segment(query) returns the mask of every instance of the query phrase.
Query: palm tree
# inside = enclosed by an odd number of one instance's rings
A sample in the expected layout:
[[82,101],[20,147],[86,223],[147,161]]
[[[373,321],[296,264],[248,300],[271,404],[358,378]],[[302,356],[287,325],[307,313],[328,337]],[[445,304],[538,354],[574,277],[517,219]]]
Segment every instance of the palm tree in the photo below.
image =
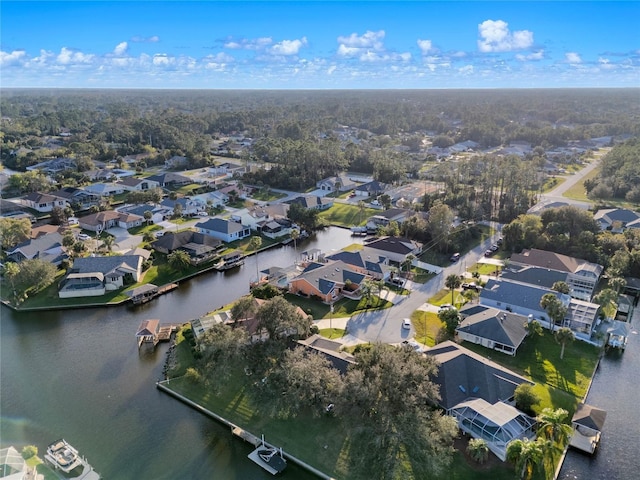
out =
[[510,442],[507,446],[506,456],[507,460],[514,463],[516,471],[520,479],[527,480],[531,479],[535,470],[536,466],[541,465],[543,461],[543,456],[541,446],[539,442],[533,441],[525,438],[523,439],[516,439]]
[[555,459],[559,457],[562,453],[564,447],[562,447],[557,443],[551,440],[546,440],[540,437],[535,440],[540,446],[541,451],[543,456],[543,465],[545,473],[545,478],[549,478],[553,474],[555,467]]
[[248,250],[255,251],[256,255],[256,277],[257,275],[256,281],[259,282],[260,280],[259,270],[258,263],[258,251],[262,245],[262,238],[259,236],[252,236],[250,241],[248,245]]
[[358,207],[358,224],[359,226],[362,221],[362,215],[366,207],[366,203],[362,200],[360,200],[357,205]]
[[575,336],[571,329],[566,327],[562,327],[557,331],[555,335],[556,337],[556,341],[561,344],[562,348],[561,349],[560,359],[563,359],[564,352],[566,343],[571,342],[575,340]]
[[290,234],[292,241],[293,239],[294,245],[294,252],[297,252],[297,240],[300,236],[300,231],[297,229],[293,229]]
[[618,294],[611,288],[605,288],[598,293],[594,298],[594,302],[600,305],[604,314],[608,317],[612,317],[616,314]]
[[182,270],[186,268],[190,265],[190,259],[189,255],[186,251],[182,250],[175,250],[167,256],[167,261],[171,267],[177,270]]
[[366,306],[370,308],[371,302],[371,298],[373,293],[374,285],[373,287],[373,283],[370,279],[366,279],[361,283],[360,287],[360,291],[362,295],[367,301]]
[[562,449],[568,444],[572,430],[571,426],[564,422],[568,416],[568,411],[561,408],[556,409],[544,408],[537,418],[538,425],[539,425],[537,433],[538,436],[546,440],[550,440],[558,444]]
[[470,439],[467,447],[467,451],[473,460],[481,464],[485,462],[488,458],[489,454],[489,449],[487,443],[484,439],[478,438]]
[[454,302],[454,290],[460,287],[462,282],[461,281],[460,277],[456,274],[451,274],[446,277],[445,284],[445,286],[451,290],[451,299],[452,297],[451,303],[453,306]]
[[540,301],[540,306],[545,309],[550,318],[550,327],[552,334],[555,330],[555,323],[562,323],[567,313],[567,308],[558,297],[556,294],[548,293],[543,295]]
[[622,291],[627,284],[627,282],[624,278],[620,277],[612,277],[614,278],[610,278],[608,283],[610,288],[618,294]]
[[102,243],[103,241],[103,245],[110,253],[112,250],[112,248],[115,243],[115,237],[114,237],[110,235],[106,235],[104,239],[103,237]]
[[153,216],[152,212],[148,210],[144,211],[144,218],[146,222],[146,223],[148,226]]
[[541,324],[536,320],[532,320],[525,323],[524,326],[527,331],[527,335],[531,337],[535,337],[542,336],[543,332]]

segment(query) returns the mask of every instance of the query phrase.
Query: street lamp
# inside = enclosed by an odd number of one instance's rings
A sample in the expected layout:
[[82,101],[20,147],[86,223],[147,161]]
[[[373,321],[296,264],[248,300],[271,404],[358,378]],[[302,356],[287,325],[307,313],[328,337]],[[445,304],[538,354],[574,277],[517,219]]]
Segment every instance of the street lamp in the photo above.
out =
[[332,332],[332,318],[334,310],[334,305],[333,300],[330,304],[330,329]]

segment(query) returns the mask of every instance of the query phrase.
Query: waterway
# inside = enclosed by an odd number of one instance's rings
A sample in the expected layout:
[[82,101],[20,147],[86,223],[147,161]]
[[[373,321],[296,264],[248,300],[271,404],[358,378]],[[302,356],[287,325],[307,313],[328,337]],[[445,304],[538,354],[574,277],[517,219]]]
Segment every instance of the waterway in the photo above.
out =
[[[182,283],[178,289],[144,305],[31,313],[17,313],[3,306],[0,310],[0,446],[35,444],[42,454],[49,443],[63,437],[78,449],[102,476],[108,480],[183,479],[264,479],[272,477],[246,458],[252,448],[232,436],[228,429],[156,389],[155,382],[161,377],[168,344],[160,344],[154,352],[140,353],[134,336],[142,319],[157,318],[162,322],[181,322],[196,318],[247,293],[250,280],[256,277],[256,256],[247,259],[244,267],[226,272],[211,272]],[[260,268],[291,265],[297,252],[317,247],[326,253],[363,240],[351,236],[347,229],[329,228],[300,243],[294,252],[294,245],[263,251],[257,259]],[[315,477],[290,464],[283,478],[307,480]]]
[[601,360],[585,403],[608,411],[599,448],[593,457],[574,450],[569,450],[559,476],[560,480],[627,480],[638,478],[640,474],[640,418],[638,414],[638,399],[640,395],[640,386],[638,374],[640,370],[640,304],[635,310],[631,323],[632,330],[625,353],[614,352],[606,354]]

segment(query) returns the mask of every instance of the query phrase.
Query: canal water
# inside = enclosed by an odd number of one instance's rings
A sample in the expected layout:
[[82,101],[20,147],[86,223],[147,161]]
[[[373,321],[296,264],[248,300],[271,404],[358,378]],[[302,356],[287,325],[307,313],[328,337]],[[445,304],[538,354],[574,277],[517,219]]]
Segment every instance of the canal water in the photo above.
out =
[[[179,479],[265,479],[271,477],[246,458],[251,448],[231,435],[228,429],[156,389],[155,382],[161,377],[168,344],[160,344],[153,354],[138,352],[135,334],[142,319],[157,318],[162,322],[181,322],[196,318],[247,293],[250,280],[255,278],[256,259],[253,255],[240,269],[224,272],[211,272],[181,284],[178,289],[142,306],[124,306],[109,308],[22,313],[17,313],[3,306],[0,310],[0,446],[35,444],[42,455],[49,443],[63,437],[77,448],[104,478],[110,480]],[[293,245],[264,251],[258,255],[259,268],[291,265],[296,253],[316,247],[326,253],[363,240],[351,236],[347,229],[329,228],[298,244],[295,254]],[[290,464],[283,478],[307,480],[315,477]]]
[[608,411],[599,448],[594,457],[570,449],[568,453],[559,476],[560,480],[627,480],[640,478],[640,417],[638,413],[638,403],[640,396],[640,308],[640,304],[635,309],[631,324],[632,330],[625,353],[609,353],[602,358],[585,403]]

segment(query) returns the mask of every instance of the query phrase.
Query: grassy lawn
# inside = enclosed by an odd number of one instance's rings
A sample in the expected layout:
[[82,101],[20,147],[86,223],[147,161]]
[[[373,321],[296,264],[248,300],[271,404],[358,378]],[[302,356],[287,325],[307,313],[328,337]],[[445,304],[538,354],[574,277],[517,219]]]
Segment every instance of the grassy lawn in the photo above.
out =
[[473,273],[477,272],[481,275],[494,275],[496,272],[496,270],[501,271],[503,267],[498,266],[490,264],[482,263],[478,263],[468,268],[467,271],[473,274]]
[[359,244],[351,244],[341,250],[348,252],[354,252],[358,251],[363,250],[364,246],[365,245]]
[[284,296],[289,302],[300,307],[315,319],[330,318],[331,314],[334,318],[345,317],[349,317],[359,312],[372,309],[380,309],[389,308],[394,304],[376,296],[372,296],[369,307],[367,304],[367,300],[363,298],[359,300],[352,300],[343,298],[334,303],[334,311],[332,315],[329,306],[316,299],[307,298],[287,293]]
[[552,177],[546,179],[542,186],[542,193],[546,193],[552,190],[560,185],[566,181],[566,177]]
[[590,201],[587,197],[585,188],[584,187],[584,181],[587,180],[592,179],[599,175],[600,171],[600,168],[595,168],[580,181],[567,190],[563,195],[565,197],[576,200],[583,201]]
[[411,280],[416,283],[425,283],[435,276],[435,274],[422,269],[417,267],[412,267],[411,271],[412,275]]
[[419,342],[431,347],[435,345],[440,331],[444,325],[436,313],[417,310],[411,315],[412,324],[416,332],[415,338]]
[[138,227],[134,227],[130,229],[128,229],[128,233],[132,235],[143,235],[148,232],[150,233],[153,232],[158,231],[163,229],[159,226],[154,224],[146,225],[146,224]]
[[349,205],[340,203],[336,203],[326,211],[320,212],[319,217],[330,224],[339,226],[348,227],[356,225],[364,225],[368,217],[375,215],[378,211],[371,208],[365,208],[360,214],[360,208],[355,205]]
[[275,200],[286,197],[286,194],[270,191],[257,191],[251,195],[251,198],[255,200],[266,201],[266,202]]
[[[306,413],[294,419],[277,419],[265,414],[250,401],[248,390],[256,379],[245,374],[242,365],[238,365],[235,373],[221,389],[219,394],[215,394],[201,384],[189,382],[185,377],[177,378],[173,374],[181,374],[190,364],[190,359],[185,357],[185,364],[172,371],[172,379],[167,386],[255,435],[264,434],[267,440],[325,473],[339,479],[358,479],[363,478],[348,470],[349,450],[360,447],[349,438],[349,432],[338,417],[326,416],[314,417]],[[443,478],[458,480],[504,480],[513,478],[513,471],[507,467],[480,467],[476,469],[468,464],[461,453],[456,453],[452,463]],[[188,342],[180,342],[176,348],[177,355],[181,355],[180,351],[181,345]],[[414,478],[423,478],[418,472]]]
[[[451,303],[451,290],[444,288],[446,289],[442,289],[427,301],[432,305],[439,306]],[[454,291],[454,301],[458,292]]]
[[196,190],[202,188],[202,184],[193,183],[191,184],[183,185],[178,188],[172,188],[171,190],[181,195],[191,195],[193,190]]
[[332,339],[341,338],[346,334],[346,330],[342,329],[334,328],[328,328],[326,329],[320,329],[319,332],[320,335],[328,339]]
[[542,403],[536,407],[536,412],[546,407],[560,407],[568,409],[570,419],[578,402],[584,397],[596,365],[599,352],[598,348],[577,340],[565,347],[564,359],[560,359],[561,346],[555,341],[550,332],[545,331],[542,337],[526,340],[518,350],[517,355],[513,357],[496,351],[491,351],[481,346],[464,342],[464,346],[531,379],[539,385],[535,388],[542,398]]

